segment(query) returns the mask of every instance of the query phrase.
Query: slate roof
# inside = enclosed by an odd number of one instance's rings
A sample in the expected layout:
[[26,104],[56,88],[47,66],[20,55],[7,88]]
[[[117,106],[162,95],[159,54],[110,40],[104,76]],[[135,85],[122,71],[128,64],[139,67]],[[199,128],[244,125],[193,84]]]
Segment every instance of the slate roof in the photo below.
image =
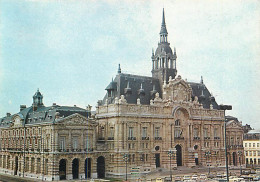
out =
[[[120,98],[121,95],[126,95],[126,99],[128,103],[136,104],[137,103],[137,99],[140,98],[142,104],[146,105],[150,104],[150,100],[154,97],[153,96],[151,92],[155,89],[157,91],[153,93],[159,92],[159,93],[161,97],[161,91],[159,83],[159,80],[156,78],[144,76],[135,75],[129,74],[119,73],[117,75],[113,81],[113,85],[116,85],[116,89],[113,90],[113,94],[112,97],[108,97],[108,92],[105,96],[101,104],[103,106],[107,98],[108,100],[108,104],[110,103],[114,103],[115,96],[116,97]],[[126,89],[128,84],[129,84],[129,88],[130,94],[126,94]],[[106,91],[108,87],[109,89],[111,85],[111,82],[106,89]],[[142,86],[143,90],[140,90],[141,86],[142,83]],[[141,92],[141,97],[140,95]]]
[[210,104],[212,104],[214,109],[219,109],[219,107],[216,101],[214,96],[212,96],[204,83],[201,83],[187,82],[191,87],[192,89],[192,100],[194,100],[195,96],[197,96],[199,101],[199,103],[203,104],[203,108],[210,108]]
[[[149,105],[150,104],[150,100],[154,98],[151,93],[155,90],[160,94],[160,97],[162,97],[162,91],[159,82],[160,81],[156,78],[129,74],[119,73],[112,82],[113,82],[113,85],[116,85],[116,89],[113,90],[113,93],[110,98],[107,93],[100,104],[100,105],[104,105],[107,98],[108,104],[113,103],[114,103],[115,97],[121,98],[119,97],[124,94],[127,101],[127,103],[135,104],[137,103],[137,99],[140,98],[141,100],[141,104],[145,105]],[[202,83],[186,82],[191,86],[192,90],[192,100],[196,95],[198,98],[200,103],[203,104],[203,107],[208,109],[210,108],[210,104],[212,104],[214,109],[218,109],[218,105],[214,98],[210,93],[206,86]],[[128,83],[129,81],[129,87],[132,93],[127,96],[126,91],[125,93]],[[140,93],[141,83],[145,94],[141,98],[139,94]],[[111,82],[106,88],[106,90],[111,87]]]
[[86,117],[91,116],[91,115],[90,111],[77,107],[63,106],[55,105],[47,107],[43,106],[38,106],[36,111],[33,111],[33,106],[26,108],[18,113],[14,114],[10,116],[7,116],[0,118],[0,128],[3,127],[9,127],[12,122],[13,118],[15,115],[19,115],[23,120],[23,124],[27,125],[28,124],[34,124],[51,123],[55,123],[55,117],[57,114],[61,117],[66,117],[76,113],[81,114],[81,115]]

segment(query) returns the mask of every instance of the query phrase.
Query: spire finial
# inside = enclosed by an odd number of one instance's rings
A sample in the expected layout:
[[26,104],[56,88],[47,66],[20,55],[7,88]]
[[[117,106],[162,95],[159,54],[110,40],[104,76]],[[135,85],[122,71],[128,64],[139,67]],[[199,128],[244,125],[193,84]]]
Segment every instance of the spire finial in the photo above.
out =
[[203,84],[203,76],[201,76],[201,79],[200,83]]
[[121,68],[119,63],[118,68],[118,74],[121,73]]
[[162,27],[164,25],[165,27],[165,16],[164,9],[163,7],[163,12],[162,23]]

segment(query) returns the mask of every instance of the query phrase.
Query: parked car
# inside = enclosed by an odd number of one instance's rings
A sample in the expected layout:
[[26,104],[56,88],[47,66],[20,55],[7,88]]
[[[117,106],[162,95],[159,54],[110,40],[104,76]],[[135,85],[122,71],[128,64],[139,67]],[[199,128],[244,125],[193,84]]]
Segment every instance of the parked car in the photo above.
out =
[[174,178],[175,182],[181,182],[182,180],[180,176],[175,176]]
[[186,181],[191,179],[192,178],[188,175],[184,175],[183,180],[183,181],[187,180]]
[[242,174],[247,175],[251,172],[250,171],[244,170],[243,169]]
[[203,180],[207,179],[207,176],[205,174],[201,174],[200,177],[201,180]]
[[156,178],[156,182],[163,182],[162,178]]
[[171,178],[169,177],[165,177],[164,180],[164,182],[172,182]]
[[198,178],[198,176],[194,174],[195,175],[192,175],[191,179],[193,180],[197,180]]

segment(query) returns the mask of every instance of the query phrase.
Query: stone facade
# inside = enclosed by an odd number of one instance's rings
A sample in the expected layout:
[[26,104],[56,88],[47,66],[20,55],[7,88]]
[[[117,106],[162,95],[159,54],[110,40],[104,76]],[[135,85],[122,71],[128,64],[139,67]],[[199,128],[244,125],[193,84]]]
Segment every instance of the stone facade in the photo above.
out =
[[[42,104],[34,104],[30,108],[25,108],[19,113],[0,118],[0,173],[1,173],[26,177],[49,181],[64,179],[85,179],[86,176],[97,176],[95,163],[92,162],[94,156],[98,155],[96,151],[96,130],[97,124],[90,114],[89,110],[82,109],[75,106],[73,107],[59,106],[55,104],[50,107],[46,107]],[[43,113],[45,117],[41,117]]]
[[113,177],[124,177],[125,173],[134,177],[133,173],[138,174],[151,172],[157,168],[176,168],[180,166],[192,167],[197,165],[204,166],[225,166],[225,152],[224,125],[226,121],[227,130],[229,165],[237,165],[238,153],[243,152],[242,142],[243,138],[243,129],[239,122],[226,120],[224,111],[220,110],[218,104],[201,79],[200,83],[187,82],[179,76],[175,77],[177,73],[176,62],[177,56],[176,49],[172,50],[167,39],[168,33],[166,27],[164,12],[158,47],[152,54],[152,77],[141,76],[122,73],[120,67],[114,80],[106,87],[107,93],[103,100],[98,101],[95,115],[91,116],[91,107],[84,109],[78,107],[60,106],[56,105],[45,107],[42,101],[43,97],[38,90],[33,97],[33,103],[31,107],[21,106],[20,112],[13,115],[9,114],[0,119],[0,173],[22,176],[45,180],[79,179]]

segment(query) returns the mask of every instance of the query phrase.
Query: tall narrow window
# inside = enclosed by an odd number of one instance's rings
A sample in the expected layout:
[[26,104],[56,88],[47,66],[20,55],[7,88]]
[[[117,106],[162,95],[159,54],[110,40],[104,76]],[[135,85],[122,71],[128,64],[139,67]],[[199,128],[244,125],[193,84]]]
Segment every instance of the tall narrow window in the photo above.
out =
[[218,128],[214,128],[214,136],[215,138],[218,137]]
[[73,149],[77,149],[78,147],[78,137],[73,137]]
[[204,128],[204,137],[208,137],[208,128]]
[[133,127],[129,127],[129,137],[133,137]]
[[110,127],[110,137],[114,137],[114,127]]
[[90,137],[88,135],[86,138],[86,149],[90,149],[91,148]]
[[160,127],[155,127],[155,137],[160,137]]
[[142,137],[147,137],[147,127],[143,127],[142,130]]
[[65,149],[65,137],[60,137],[60,149],[63,150]]
[[194,128],[193,134],[194,132],[194,137],[198,137],[199,136],[198,132],[198,128]]

